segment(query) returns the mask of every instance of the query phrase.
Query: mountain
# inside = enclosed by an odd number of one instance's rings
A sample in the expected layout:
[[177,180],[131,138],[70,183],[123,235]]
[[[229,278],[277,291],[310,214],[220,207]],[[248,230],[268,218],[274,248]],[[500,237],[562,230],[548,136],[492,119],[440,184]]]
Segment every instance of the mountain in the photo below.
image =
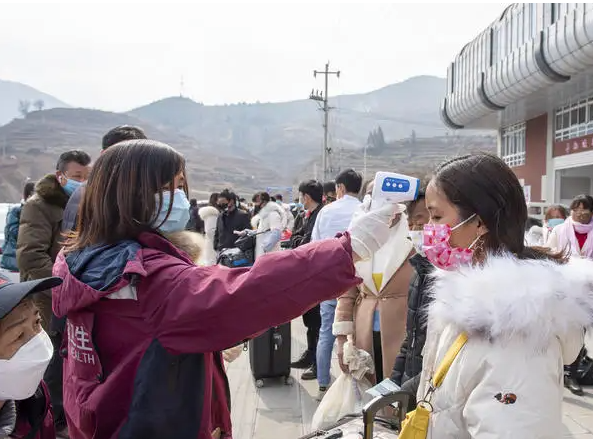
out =
[[31,108],[33,108],[33,103],[40,100],[44,102],[44,108],[48,109],[53,108],[66,108],[70,106],[54,97],[38,90],[27,85],[16,82],[0,80],[0,125],[6,124],[15,118],[20,116],[19,109],[19,101],[27,101],[31,103]]
[[[159,127],[169,127],[198,140],[206,149],[225,152],[240,157],[250,158],[255,157],[284,175],[294,173],[295,169],[320,155],[323,136],[322,122],[323,118],[316,101],[306,100],[278,103],[263,103],[207,106],[183,97],[172,97],[133,110],[128,113]],[[421,137],[443,136],[447,130],[440,120],[439,105],[445,91],[446,79],[429,76],[419,76],[369,93],[331,97],[329,105],[335,108],[330,112],[329,132],[331,148],[336,151],[342,149],[361,149],[365,145],[370,131],[380,125],[387,138],[402,139],[415,135]]]
[[[376,172],[387,170],[417,177],[426,180],[434,171],[437,165],[451,158],[461,155],[482,151],[496,154],[496,137],[492,135],[448,135],[439,137],[407,139],[387,142],[380,148],[368,148],[365,155],[365,150],[346,150],[338,152],[335,162],[336,172],[341,168],[352,167],[364,173],[366,178],[371,178]],[[300,170],[298,178],[295,178],[294,183],[310,178],[316,178],[314,161],[311,161]]]
[[95,159],[99,155],[102,136],[113,127],[126,124],[142,126],[149,138],[162,141],[174,145],[186,157],[188,178],[193,189],[193,196],[202,198],[215,191],[228,187],[234,188],[246,196],[268,186],[275,185],[282,179],[277,173],[262,165],[257,159],[240,159],[222,154],[213,154],[201,147],[195,139],[183,135],[169,128],[161,128],[155,127],[130,115],[85,109],[57,109],[31,112],[24,118],[16,119],[0,128],[0,197],[0,202],[13,202],[19,199],[23,184],[27,178],[37,179],[47,173],[54,172],[59,154],[70,149],[83,149]]

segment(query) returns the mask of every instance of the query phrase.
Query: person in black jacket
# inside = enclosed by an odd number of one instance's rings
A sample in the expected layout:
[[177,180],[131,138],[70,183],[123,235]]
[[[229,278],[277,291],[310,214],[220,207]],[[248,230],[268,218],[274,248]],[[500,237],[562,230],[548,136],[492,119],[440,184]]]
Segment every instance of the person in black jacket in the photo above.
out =
[[410,235],[417,253],[409,260],[415,271],[410,282],[408,297],[408,307],[406,327],[406,336],[403,342],[392,371],[391,380],[415,396],[418,388],[422,366],[422,352],[426,339],[426,321],[427,315],[426,310],[431,300],[429,291],[432,280],[430,275],[435,268],[421,252],[422,234],[423,227],[429,220],[429,213],[425,206],[424,193],[422,190],[416,200],[408,204],[407,209],[409,213],[408,219],[409,223]]
[[[316,219],[323,206],[323,186],[315,180],[310,180],[300,184],[299,189],[300,199],[305,208],[304,216],[302,225],[294,232],[291,238],[291,247],[296,248],[307,243],[311,242],[311,237]],[[291,368],[304,369],[309,369],[302,374],[302,380],[313,380],[317,378],[315,361],[317,346],[321,324],[320,305],[317,305],[308,311],[302,316],[304,325],[307,327],[307,349],[298,360],[291,364]]]
[[[147,138],[142,129],[134,126],[123,125],[114,128],[104,135],[102,139],[102,151],[116,144],[126,140],[141,139],[145,139]],[[83,184],[82,186],[78,187],[70,197],[64,211],[61,231],[66,234],[76,229],[78,208],[81,201],[85,185]]]
[[222,213],[218,216],[216,229],[214,237],[214,249],[218,252],[227,249],[231,249],[236,247],[235,243],[238,238],[237,232],[251,229],[251,223],[249,213],[243,210],[238,207],[238,196],[227,188],[219,194],[217,203],[219,208]]

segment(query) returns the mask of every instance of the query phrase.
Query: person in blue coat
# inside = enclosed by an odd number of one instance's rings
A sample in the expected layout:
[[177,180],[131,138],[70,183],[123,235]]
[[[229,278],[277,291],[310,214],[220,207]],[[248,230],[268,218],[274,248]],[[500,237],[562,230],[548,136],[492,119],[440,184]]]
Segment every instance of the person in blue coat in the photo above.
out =
[[16,248],[19,229],[21,209],[24,203],[34,194],[35,182],[30,181],[25,184],[23,192],[23,201],[19,205],[14,207],[7,212],[6,223],[4,232],[5,238],[2,248],[2,257],[0,263],[1,268],[14,272],[18,272],[18,268],[16,258]]

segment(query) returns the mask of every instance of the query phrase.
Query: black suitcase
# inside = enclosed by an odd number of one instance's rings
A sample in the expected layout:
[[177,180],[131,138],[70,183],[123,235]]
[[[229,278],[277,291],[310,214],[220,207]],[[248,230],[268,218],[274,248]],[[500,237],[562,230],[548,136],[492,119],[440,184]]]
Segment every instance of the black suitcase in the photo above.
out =
[[277,327],[274,327],[257,337],[249,341],[249,356],[252,373],[255,380],[256,387],[263,387],[265,378],[284,378],[285,384],[290,385],[294,382],[290,375],[291,369],[291,329],[290,322]]
[[[396,439],[400,430],[400,426],[407,412],[410,401],[410,395],[406,392],[395,392],[388,395],[377,397],[364,406],[361,414],[357,415],[355,414],[346,416],[335,424],[324,430],[318,430],[300,438],[301,439]],[[389,406],[393,406],[396,411],[396,417],[392,419],[383,418],[379,416],[379,412]]]

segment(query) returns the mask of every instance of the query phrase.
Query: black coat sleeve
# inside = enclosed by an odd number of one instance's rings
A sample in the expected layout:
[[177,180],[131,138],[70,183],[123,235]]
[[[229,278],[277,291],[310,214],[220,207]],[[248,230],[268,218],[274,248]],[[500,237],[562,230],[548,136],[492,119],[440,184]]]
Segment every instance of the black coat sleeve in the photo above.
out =
[[220,251],[219,244],[219,237],[220,229],[222,226],[222,218],[221,220],[222,213],[218,218],[217,220],[217,224],[214,235],[213,242],[213,247],[216,251]]
[[407,334],[401,346],[399,353],[396,358],[395,362],[390,379],[394,382],[399,386],[403,385],[402,384],[402,380],[405,369],[406,357],[408,350],[408,339]]

